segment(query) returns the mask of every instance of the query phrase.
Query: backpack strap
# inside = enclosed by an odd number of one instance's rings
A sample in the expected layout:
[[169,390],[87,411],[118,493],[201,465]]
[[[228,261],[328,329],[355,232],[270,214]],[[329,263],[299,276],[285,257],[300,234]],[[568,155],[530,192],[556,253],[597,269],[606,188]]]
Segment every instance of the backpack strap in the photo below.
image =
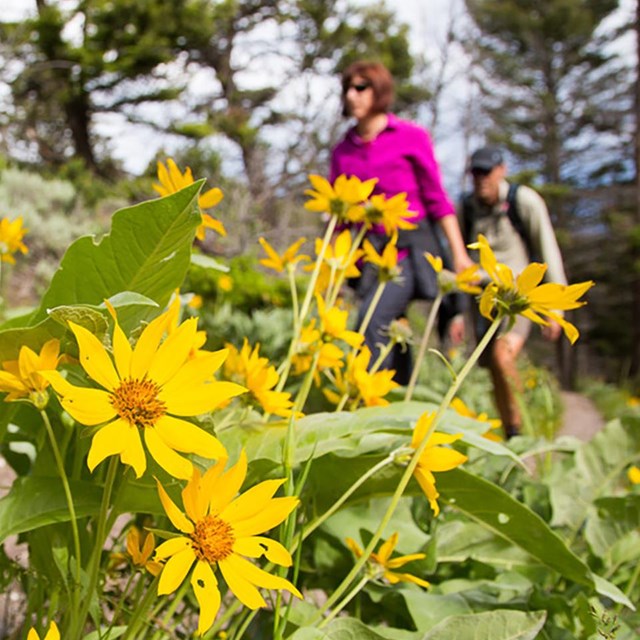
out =
[[506,213],[513,227],[523,240],[530,260],[533,260],[534,256],[532,241],[529,233],[520,214],[519,208],[517,202],[517,193],[519,185],[514,183],[510,183],[507,198],[508,209]]

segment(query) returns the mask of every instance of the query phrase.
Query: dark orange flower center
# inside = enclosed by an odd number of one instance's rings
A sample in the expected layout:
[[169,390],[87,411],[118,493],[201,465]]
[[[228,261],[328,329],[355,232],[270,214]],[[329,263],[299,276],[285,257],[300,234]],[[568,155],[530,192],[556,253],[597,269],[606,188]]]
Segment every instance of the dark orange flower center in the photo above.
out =
[[112,405],[120,417],[131,425],[141,428],[154,426],[158,419],[166,414],[166,404],[158,398],[160,387],[155,382],[145,379],[125,379],[117,389],[112,392],[110,399]]
[[234,530],[229,524],[217,516],[209,515],[197,523],[191,537],[193,549],[198,559],[210,563],[214,563],[224,559],[231,554],[235,540]]

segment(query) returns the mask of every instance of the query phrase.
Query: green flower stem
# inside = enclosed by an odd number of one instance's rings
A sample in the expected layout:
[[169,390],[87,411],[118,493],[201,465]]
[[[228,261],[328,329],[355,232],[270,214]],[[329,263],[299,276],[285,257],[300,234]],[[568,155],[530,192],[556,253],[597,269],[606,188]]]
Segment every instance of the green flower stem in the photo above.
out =
[[127,626],[127,630],[121,640],[131,640],[129,639],[144,637],[144,634],[138,634],[138,629],[147,622],[147,612],[158,597],[157,592],[157,586],[159,582],[159,575],[157,575],[148,587],[144,597],[134,609],[134,614]]
[[245,615],[245,619],[239,627],[235,632],[233,636],[233,640],[239,640],[243,637],[244,633],[259,611],[256,608],[255,610],[247,611]]
[[342,286],[346,277],[346,268],[353,262],[353,257],[361,244],[367,231],[366,225],[362,225],[352,243],[350,252],[345,262],[346,266],[345,268],[341,269],[334,287],[327,301],[327,307],[331,307],[335,305],[337,299]]
[[190,581],[185,578],[172,600],[163,617],[161,624],[162,629],[157,630],[152,637],[152,640],[160,640],[165,634],[179,605],[181,604],[190,586]]
[[332,608],[341,597],[366,563],[390,521],[409,482],[431,435],[434,431],[441,417],[463,382],[498,329],[502,321],[502,316],[498,315],[489,328],[450,387],[439,407],[430,427],[411,458],[398,484],[387,509],[369,543],[364,550],[362,556],[358,559],[349,573],[338,587],[308,624],[315,624],[328,609]]
[[241,608],[242,604],[236,599],[227,607],[222,615],[217,618],[213,625],[203,636],[203,640],[208,640],[216,636],[226,622],[235,615],[237,611]]
[[41,409],[40,414],[44,423],[50,442],[58,471],[62,482],[70,518],[76,563],[74,582],[74,587],[72,591],[72,620],[79,607],[79,591],[81,583],[82,567],[81,551],[79,537],[77,518],[68,479],[60,451],[48,416],[45,410]]
[[118,600],[117,604],[113,612],[110,623],[105,634],[107,638],[117,621],[123,608],[134,580],[137,574],[136,570],[131,572]]
[[361,579],[347,595],[343,599],[343,600],[334,607],[331,612],[317,627],[321,629],[331,622],[340,611],[360,592],[369,581],[369,575],[364,575]]
[[397,343],[394,341],[388,341],[380,351],[378,357],[373,365],[369,370],[369,373],[372,375],[378,371],[384,361],[391,352]]
[[416,384],[420,369],[433,328],[443,297],[442,293],[439,291],[431,307],[427,322],[421,341],[418,352],[404,400],[409,401],[411,400]]
[[[393,462],[398,450],[396,450],[372,467],[355,481],[332,505],[329,509],[315,519],[302,530],[301,541],[306,539],[309,535],[319,527],[329,518],[342,507],[342,506],[365,482],[379,471]],[[290,551],[294,553],[300,542],[293,544]]]
[[83,636],[83,629],[91,603],[93,594],[95,591],[99,580],[101,556],[103,547],[108,531],[106,526],[109,513],[109,507],[118,467],[118,456],[111,456],[107,473],[97,525],[93,549],[88,570],[89,578],[88,586],[85,598],[80,608],[77,624],[73,629],[71,636],[71,640],[80,640]]
[[291,363],[302,329],[304,325],[304,321],[309,311],[313,298],[315,287],[320,271],[325,252],[335,229],[337,222],[337,216],[332,216],[327,226],[319,254],[318,254],[299,315],[294,320],[294,330],[285,365],[275,390],[280,392],[284,388],[290,369]]
[[381,281],[378,285],[373,297],[361,324],[357,332],[363,335],[368,327],[374,312],[379,302],[385,287],[386,287],[386,281]]

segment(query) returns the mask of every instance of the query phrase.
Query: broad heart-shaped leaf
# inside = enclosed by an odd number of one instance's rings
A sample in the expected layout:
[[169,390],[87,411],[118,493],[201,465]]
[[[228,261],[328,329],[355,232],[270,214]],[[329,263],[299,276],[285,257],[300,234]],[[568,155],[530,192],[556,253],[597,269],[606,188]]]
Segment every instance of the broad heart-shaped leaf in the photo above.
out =
[[594,582],[589,569],[566,545],[558,535],[534,512],[516,500],[508,493],[496,485],[479,477],[458,468],[445,473],[436,475],[436,482],[442,498],[455,508],[499,535],[524,549],[540,562],[559,572],[564,576],[578,583],[593,587]]
[[[9,494],[0,500],[0,541],[4,540],[7,536],[23,532],[54,523],[69,521],[69,513],[61,481],[57,478],[47,477],[25,477],[16,479]],[[102,492],[98,485],[80,481],[70,481],[70,488],[73,498],[75,511],[78,518],[94,514],[99,510]]]
[[[31,476],[16,479],[9,493],[0,500],[0,543],[8,536],[28,531],[50,524],[69,521],[70,517],[62,484],[58,477]],[[141,481],[129,482],[122,494],[122,501],[118,504],[120,512],[164,514],[155,485]],[[99,512],[102,496],[102,488],[91,481],[70,481],[70,490],[73,498],[75,511],[78,518],[95,515]]]
[[366,625],[359,620],[354,618],[341,618],[330,622],[325,629],[319,629],[311,627],[303,627],[298,629],[290,638],[290,640],[384,640],[391,636],[381,635],[373,631]]
[[[384,407],[361,408],[353,412],[316,413],[301,418],[295,424],[295,464],[302,464],[311,457],[316,459],[330,453],[343,457],[353,459],[366,454],[382,451],[390,452],[392,447],[402,443],[402,437],[408,442],[415,423],[424,412],[437,410],[437,406],[430,403],[416,402],[397,402]],[[281,466],[283,445],[286,434],[286,424],[283,420],[280,424],[236,425],[220,433],[220,438],[232,454],[239,454],[240,448],[245,447],[249,460],[260,462],[259,469],[265,473]],[[507,456],[519,463],[519,458],[506,447],[480,436],[487,429],[485,424],[462,416],[451,410],[446,412],[437,431],[463,434],[462,441],[493,454]]]
[[[89,304],[97,305],[114,295],[126,291],[135,292],[151,299],[161,306],[166,304],[171,294],[182,282],[189,266],[193,239],[201,218],[196,199],[204,182],[203,179],[172,195],[120,210],[114,214],[110,233],[97,242],[90,236],[79,238],[68,249],[39,307],[30,318],[29,325],[36,325],[46,317],[48,309],[62,305]],[[128,325],[135,315],[135,311],[125,309],[118,319],[125,330],[132,329]]]
[[544,624],[546,617],[546,612],[526,612],[507,610],[497,610],[482,613],[449,617],[438,624],[425,635],[421,636],[421,640],[450,640],[454,639],[477,640],[535,640]]

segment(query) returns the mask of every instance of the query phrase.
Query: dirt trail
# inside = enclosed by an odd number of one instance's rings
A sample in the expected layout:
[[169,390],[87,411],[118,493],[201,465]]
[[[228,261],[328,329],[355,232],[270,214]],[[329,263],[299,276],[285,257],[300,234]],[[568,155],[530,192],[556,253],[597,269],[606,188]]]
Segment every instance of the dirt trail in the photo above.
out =
[[578,393],[566,391],[562,391],[561,394],[564,407],[563,420],[562,425],[558,432],[558,435],[571,435],[583,441],[589,441],[598,431],[602,429],[605,423],[604,419],[592,401],[588,398]]

